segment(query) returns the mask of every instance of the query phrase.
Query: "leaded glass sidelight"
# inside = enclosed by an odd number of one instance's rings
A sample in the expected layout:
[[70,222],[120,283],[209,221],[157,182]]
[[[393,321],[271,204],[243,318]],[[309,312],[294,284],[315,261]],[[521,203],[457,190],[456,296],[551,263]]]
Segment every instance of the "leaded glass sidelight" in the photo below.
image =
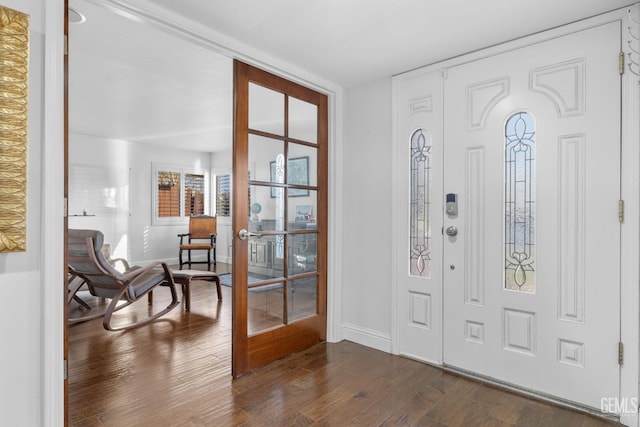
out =
[[533,116],[525,112],[515,114],[508,119],[505,129],[505,289],[529,292],[535,292],[535,122]]
[[411,170],[410,209],[410,275],[424,277],[430,277],[431,236],[430,207],[431,159],[431,135],[426,129],[417,129],[411,137],[410,170]]

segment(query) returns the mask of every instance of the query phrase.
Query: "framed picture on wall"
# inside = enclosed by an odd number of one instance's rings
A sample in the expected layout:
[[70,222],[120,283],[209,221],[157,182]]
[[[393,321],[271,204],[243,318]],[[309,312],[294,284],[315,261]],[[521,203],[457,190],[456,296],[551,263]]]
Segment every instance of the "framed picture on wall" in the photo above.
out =
[[[305,157],[289,158],[287,166],[288,180],[287,184],[292,185],[309,185],[309,156],[303,156]],[[289,189],[288,193],[289,197],[302,197],[309,196],[309,190],[303,189]],[[276,178],[277,174],[276,167],[276,161],[270,161],[270,178],[271,182],[279,182]],[[271,198],[276,198],[276,188],[271,188]]]

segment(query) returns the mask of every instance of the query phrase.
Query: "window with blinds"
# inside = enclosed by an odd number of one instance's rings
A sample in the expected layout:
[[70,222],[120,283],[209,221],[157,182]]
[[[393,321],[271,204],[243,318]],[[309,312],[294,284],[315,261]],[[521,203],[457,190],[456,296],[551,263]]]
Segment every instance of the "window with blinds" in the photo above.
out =
[[184,214],[187,217],[191,216],[204,215],[205,184],[205,176],[198,174],[185,174]]
[[153,201],[153,225],[162,225],[181,224],[187,222],[189,217],[208,214],[210,201],[208,193],[210,189],[208,172],[203,172],[164,165],[154,164]]
[[165,171],[157,171],[157,215],[160,217],[175,217],[180,216],[180,200],[181,174],[177,172]]
[[215,177],[216,217],[230,217],[230,203],[231,181],[231,175],[226,174],[224,175],[218,175]]

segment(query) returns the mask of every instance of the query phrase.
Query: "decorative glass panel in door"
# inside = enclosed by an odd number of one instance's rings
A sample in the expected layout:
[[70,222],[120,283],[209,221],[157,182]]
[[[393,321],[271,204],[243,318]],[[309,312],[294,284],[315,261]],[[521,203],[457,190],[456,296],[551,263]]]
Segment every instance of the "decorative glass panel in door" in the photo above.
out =
[[324,340],[326,332],[326,295],[327,105],[326,96],[250,66],[235,62],[236,106],[234,157],[234,176],[248,178],[234,181],[234,204],[233,213],[235,233],[233,279],[234,311],[233,336],[233,375],[237,376],[251,369]]
[[505,283],[506,289],[534,292],[535,288],[535,123],[533,118],[529,113],[522,112],[513,115],[507,120],[505,136]]
[[431,267],[431,211],[430,207],[431,177],[431,135],[426,129],[417,129],[411,136],[410,165],[411,176],[410,191],[410,261],[410,272],[412,276],[430,277]]

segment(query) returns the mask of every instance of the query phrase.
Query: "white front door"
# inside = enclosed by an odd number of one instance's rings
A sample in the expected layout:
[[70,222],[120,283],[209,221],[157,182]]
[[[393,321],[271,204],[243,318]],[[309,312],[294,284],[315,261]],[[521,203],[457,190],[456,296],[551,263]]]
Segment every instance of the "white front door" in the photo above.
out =
[[620,226],[617,209],[620,191],[620,78],[617,59],[620,48],[620,25],[612,23],[451,68],[444,82],[444,192],[457,194],[458,215],[444,215],[444,337],[444,364],[521,387],[600,409],[601,398],[619,396],[618,344],[620,335]]

